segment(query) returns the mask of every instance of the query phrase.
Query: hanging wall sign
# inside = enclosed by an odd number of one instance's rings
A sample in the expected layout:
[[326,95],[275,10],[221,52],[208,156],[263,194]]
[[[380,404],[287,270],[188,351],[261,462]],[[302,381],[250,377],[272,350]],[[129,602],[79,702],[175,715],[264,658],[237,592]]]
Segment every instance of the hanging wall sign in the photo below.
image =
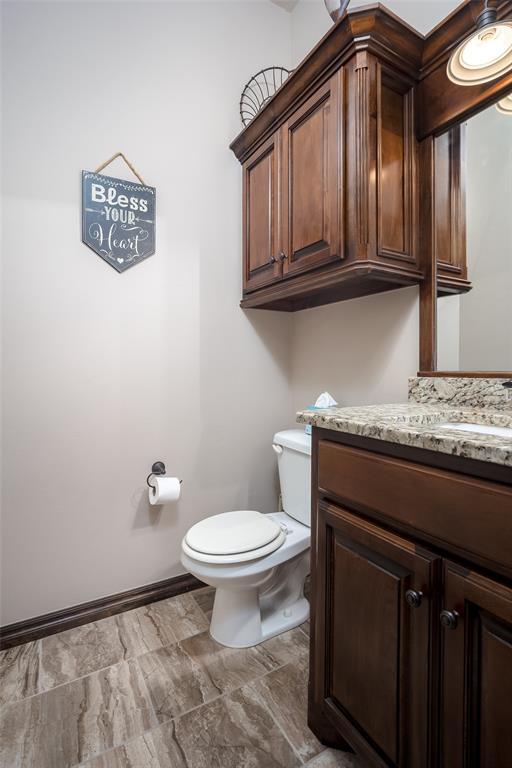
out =
[[82,171],[82,241],[119,272],[122,272],[150,256],[155,252],[155,227],[156,189],[143,184],[134,183],[89,171]]

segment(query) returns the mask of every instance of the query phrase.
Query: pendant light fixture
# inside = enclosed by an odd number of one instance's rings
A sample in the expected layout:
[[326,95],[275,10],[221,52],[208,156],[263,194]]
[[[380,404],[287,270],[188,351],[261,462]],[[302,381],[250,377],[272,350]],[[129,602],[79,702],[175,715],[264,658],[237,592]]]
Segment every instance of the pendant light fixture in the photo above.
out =
[[504,114],[512,116],[512,93],[500,100],[496,105],[497,110]]
[[477,30],[463,41],[451,55],[447,68],[447,74],[450,80],[457,84],[465,86],[477,85],[491,81],[500,77],[512,70],[512,21],[497,21],[497,7],[488,7],[489,0],[486,0],[484,9],[477,18],[476,24]]

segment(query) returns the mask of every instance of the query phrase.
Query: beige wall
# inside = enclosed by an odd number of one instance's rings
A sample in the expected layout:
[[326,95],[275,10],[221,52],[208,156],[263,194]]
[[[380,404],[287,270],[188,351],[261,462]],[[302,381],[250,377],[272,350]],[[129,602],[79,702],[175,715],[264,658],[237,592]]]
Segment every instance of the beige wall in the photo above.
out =
[[[255,71],[272,63],[295,64],[330,26],[322,1],[298,4],[292,14],[268,2],[146,3],[3,3],[3,141],[4,199],[3,386],[2,625],[181,573],[180,541],[187,528],[200,518],[234,508],[253,507],[269,512],[276,505],[276,472],[270,443],[274,430],[293,424],[293,412],[327,387],[343,404],[405,399],[407,377],[417,369],[417,292],[415,288],[302,312],[292,317],[278,313],[240,310],[240,168],[227,146],[239,129],[237,106],[242,86]],[[80,243],[79,175],[121,148],[157,189],[158,223],[156,256],[120,276]],[[151,510],[146,500],[145,477],[153,460],[164,459],[170,473],[183,477],[183,495],[178,505]],[[396,10],[409,5],[423,20],[425,3],[390,3]]]
[[460,295],[444,296],[437,299],[437,370],[442,371],[455,371],[460,370]]
[[400,290],[303,311],[294,317],[292,372],[294,407],[298,409],[312,403],[320,391],[328,390],[341,405],[374,404],[407,400],[407,378],[417,373],[418,359],[418,291],[415,287]]
[[[178,574],[181,539],[188,527],[202,517],[234,508],[276,509],[275,459],[270,446],[274,430],[294,424],[289,379],[291,320],[287,315],[265,312],[243,313],[240,308],[241,173],[228,144],[240,128],[237,108],[241,87],[251,75],[270,62],[290,61],[289,13],[269,3],[42,3],[3,3],[4,109],[3,114],[4,270],[3,321],[4,365],[2,625]],[[80,242],[80,169],[92,169],[117,150],[123,150],[157,191],[157,253],[120,276]],[[183,495],[179,505],[150,510],[146,497],[145,477],[153,460],[164,459],[170,473],[183,477]],[[112,173],[126,174],[126,168],[112,165]]]

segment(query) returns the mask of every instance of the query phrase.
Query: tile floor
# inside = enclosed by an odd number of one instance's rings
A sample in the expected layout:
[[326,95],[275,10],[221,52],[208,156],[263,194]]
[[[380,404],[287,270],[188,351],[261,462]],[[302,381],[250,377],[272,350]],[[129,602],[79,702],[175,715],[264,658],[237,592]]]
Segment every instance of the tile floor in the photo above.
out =
[[293,768],[306,765],[312,768],[364,768],[353,756],[323,748],[306,725],[306,697],[308,662],[308,623],[251,649],[239,650],[228,649],[211,640],[208,630],[213,601],[213,590],[205,588],[10,649],[0,653],[0,768],[224,768]]

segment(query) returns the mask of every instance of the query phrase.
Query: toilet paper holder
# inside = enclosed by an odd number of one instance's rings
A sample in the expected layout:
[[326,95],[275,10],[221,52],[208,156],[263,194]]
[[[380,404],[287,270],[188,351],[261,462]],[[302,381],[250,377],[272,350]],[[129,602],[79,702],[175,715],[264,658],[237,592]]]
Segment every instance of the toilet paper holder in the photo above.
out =
[[148,486],[154,490],[155,490],[155,486],[150,482],[150,478],[154,475],[159,475],[157,476],[165,475],[166,471],[165,464],[161,461],[157,461],[152,464],[151,472],[148,476],[146,480]]
[[[157,461],[153,463],[150,474],[147,477],[146,481],[147,485],[155,491],[156,487],[150,482],[150,478],[154,475],[161,476],[166,474],[166,469],[165,464],[161,461]],[[182,484],[182,480],[180,478],[180,484]]]

